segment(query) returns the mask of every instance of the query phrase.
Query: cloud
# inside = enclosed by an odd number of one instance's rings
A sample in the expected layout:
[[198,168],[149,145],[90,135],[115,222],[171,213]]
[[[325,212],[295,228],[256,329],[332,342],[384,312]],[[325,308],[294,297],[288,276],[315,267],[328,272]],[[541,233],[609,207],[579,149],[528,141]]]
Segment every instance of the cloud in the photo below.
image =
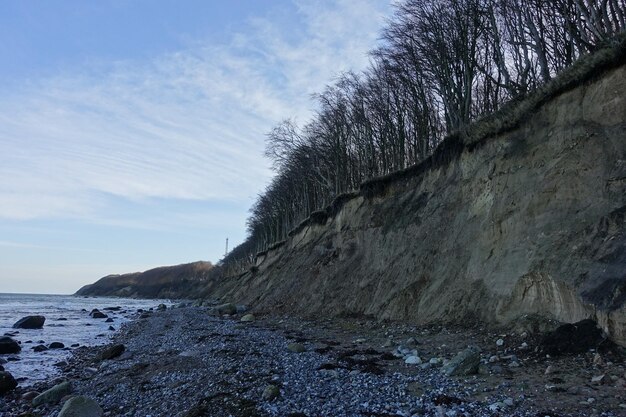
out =
[[288,27],[276,25],[279,11],[251,20],[247,31],[233,34],[229,44],[215,45],[209,40],[195,40],[185,49],[155,57],[147,61],[128,61],[84,66],[44,79],[35,80],[9,93],[0,94],[0,218],[13,219],[61,218],[105,219],[113,200],[143,201],[151,199],[173,199],[183,201],[210,201],[247,202],[263,188],[271,174],[262,155],[265,133],[282,118],[295,117],[302,122],[309,117],[312,105],[310,97],[343,70],[365,67],[368,50],[373,47],[388,6],[376,0],[365,1],[347,0],[307,2],[301,0],[296,2],[297,16]]

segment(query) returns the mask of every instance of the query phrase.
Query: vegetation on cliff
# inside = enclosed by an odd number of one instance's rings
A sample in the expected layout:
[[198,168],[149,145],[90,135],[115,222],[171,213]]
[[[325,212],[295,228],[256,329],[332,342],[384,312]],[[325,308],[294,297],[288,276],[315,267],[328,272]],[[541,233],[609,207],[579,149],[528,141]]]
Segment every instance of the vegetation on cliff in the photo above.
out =
[[78,290],[76,295],[89,296],[112,296],[146,298],[188,298],[193,296],[194,289],[202,288],[214,266],[209,262],[198,261],[193,263],[160,267],[143,272],[138,272],[119,275],[109,275],[100,279],[93,284],[87,285]]
[[[623,43],[623,39],[616,35],[626,29],[626,3],[622,0],[556,0],[551,2],[511,0],[408,0],[397,5],[395,13],[384,31],[381,47],[371,52],[371,67],[360,74],[351,72],[343,74],[316,97],[318,110],[312,120],[300,128],[289,120],[283,121],[268,134],[267,154],[273,161],[277,175],[252,207],[248,225],[249,238],[221,261],[227,275],[237,274],[246,270],[256,254],[281,241],[305,219],[325,219],[328,209],[340,204],[344,194],[356,189],[369,180],[409,169],[428,159],[445,137],[454,138],[447,141],[446,149],[455,146],[454,136],[467,131],[469,124],[494,112],[520,111],[512,103],[526,102],[531,108],[560,89],[554,85],[531,100],[523,100],[584,55]],[[492,131],[508,127],[488,120],[482,124]]]

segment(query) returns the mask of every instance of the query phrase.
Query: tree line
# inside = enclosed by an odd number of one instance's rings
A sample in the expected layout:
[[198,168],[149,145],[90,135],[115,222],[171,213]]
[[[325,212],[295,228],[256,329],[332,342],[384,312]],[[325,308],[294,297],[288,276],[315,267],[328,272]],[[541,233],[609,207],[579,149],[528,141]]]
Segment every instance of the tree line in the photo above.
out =
[[626,0],[407,0],[398,4],[383,30],[380,47],[370,52],[370,66],[364,72],[346,72],[314,97],[317,110],[309,122],[299,127],[290,119],[283,120],[267,134],[266,156],[271,159],[276,175],[251,208],[247,223],[248,239],[221,260],[227,274],[242,272],[254,258],[255,254],[286,238],[289,232],[312,213],[325,207],[338,195],[358,188],[363,181],[403,169],[427,158],[447,134],[461,129],[481,116],[496,111],[506,102],[520,99],[552,78],[582,55],[611,44],[616,34],[626,29]]

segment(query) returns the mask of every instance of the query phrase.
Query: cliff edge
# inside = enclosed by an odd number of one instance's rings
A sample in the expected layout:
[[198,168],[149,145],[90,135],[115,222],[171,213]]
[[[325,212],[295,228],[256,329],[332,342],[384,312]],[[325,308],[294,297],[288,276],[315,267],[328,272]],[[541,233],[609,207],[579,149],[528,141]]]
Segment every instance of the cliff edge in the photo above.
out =
[[205,292],[265,309],[308,315],[356,314],[411,321],[420,324],[438,321],[453,322],[474,318],[493,323],[508,323],[530,312],[567,322],[593,317],[619,343],[626,344],[626,99],[626,72],[623,44],[606,59],[599,56],[579,64],[523,102],[448,138],[429,160],[409,170],[365,183],[360,191],[340,197],[330,208],[315,214],[292,232],[287,240],[262,253],[247,273],[210,281]]

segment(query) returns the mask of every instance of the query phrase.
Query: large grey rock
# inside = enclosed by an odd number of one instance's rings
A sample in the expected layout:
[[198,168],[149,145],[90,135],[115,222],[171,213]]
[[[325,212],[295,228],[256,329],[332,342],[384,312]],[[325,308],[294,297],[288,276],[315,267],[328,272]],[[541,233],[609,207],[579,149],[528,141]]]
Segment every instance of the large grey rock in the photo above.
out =
[[4,337],[0,337],[0,354],[9,354],[18,353],[22,350],[18,342],[7,336],[2,336]]
[[32,405],[36,407],[45,404],[55,404],[59,402],[63,397],[70,394],[72,390],[71,385],[69,381],[65,381],[57,385],[56,385],[40,394],[32,400]]
[[76,396],[66,401],[58,416],[59,417],[100,417],[103,415],[103,411],[99,404],[92,399],[84,396]]
[[108,360],[113,359],[120,356],[125,350],[125,346],[122,344],[118,344],[107,347],[100,355],[101,360]]
[[442,372],[449,376],[464,376],[478,373],[479,365],[480,365],[480,353],[477,347],[470,347],[460,353],[442,368]]
[[16,388],[18,384],[12,375],[8,372],[4,371],[0,371],[0,395],[3,395],[8,392]]
[[214,307],[212,310],[215,313],[221,315],[227,315],[225,314],[232,315],[237,314],[237,308],[234,304],[230,303],[226,303]]
[[13,326],[13,328],[30,329],[39,329],[43,327],[45,321],[45,317],[37,315],[38,316],[28,316],[24,317],[16,322]]

